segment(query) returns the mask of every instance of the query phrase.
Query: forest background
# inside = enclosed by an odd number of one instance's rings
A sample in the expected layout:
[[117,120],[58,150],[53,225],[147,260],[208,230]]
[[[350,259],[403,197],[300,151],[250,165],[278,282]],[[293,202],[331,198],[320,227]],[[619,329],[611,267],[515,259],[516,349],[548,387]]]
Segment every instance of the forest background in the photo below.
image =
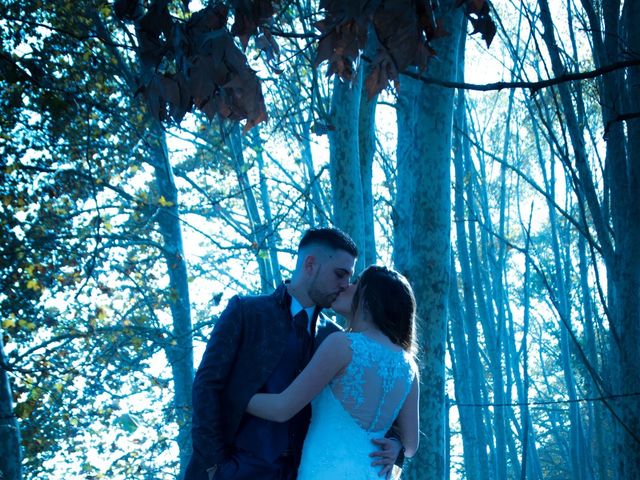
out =
[[0,478],[166,479],[179,477],[189,456],[190,391],[195,367],[218,315],[231,295],[268,292],[290,275],[297,240],[307,227],[335,225],[348,231],[361,247],[357,270],[375,262],[393,266],[410,279],[418,300],[420,361],[422,371],[421,448],[405,469],[405,478],[530,479],[640,479],[640,46],[640,2],[608,0],[471,0],[346,2],[230,0],[227,5],[167,1],[4,0],[0,6],[0,284]]

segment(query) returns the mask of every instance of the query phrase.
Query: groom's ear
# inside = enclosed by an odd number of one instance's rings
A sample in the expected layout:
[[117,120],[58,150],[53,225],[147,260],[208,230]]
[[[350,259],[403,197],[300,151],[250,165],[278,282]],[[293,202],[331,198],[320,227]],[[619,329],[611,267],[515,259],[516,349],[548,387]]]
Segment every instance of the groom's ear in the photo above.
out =
[[309,274],[313,273],[317,263],[317,257],[312,254],[308,254],[304,259],[303,264],[303,268],[304,272]]

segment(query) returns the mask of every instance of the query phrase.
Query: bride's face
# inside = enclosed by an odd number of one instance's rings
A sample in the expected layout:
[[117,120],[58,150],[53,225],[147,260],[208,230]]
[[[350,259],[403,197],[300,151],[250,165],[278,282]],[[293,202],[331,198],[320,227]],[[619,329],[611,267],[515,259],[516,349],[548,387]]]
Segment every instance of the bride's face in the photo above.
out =
[[357,286],[356,284],[350,284],[346,289],[341,292],[333,303],[332,302],[331,308],[338,314],[344,317],[348,318],[352,318],[352,303],[353,299]]

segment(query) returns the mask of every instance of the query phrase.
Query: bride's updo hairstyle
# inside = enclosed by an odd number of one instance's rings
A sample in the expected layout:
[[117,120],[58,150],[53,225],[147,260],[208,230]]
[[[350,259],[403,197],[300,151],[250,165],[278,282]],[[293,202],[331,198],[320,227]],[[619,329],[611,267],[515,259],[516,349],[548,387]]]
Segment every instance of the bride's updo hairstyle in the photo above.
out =
[[368,311],[374,324],[393,342],[409,352],[414,352],[416,303],[413,291],[406,278],[399,273],[386,267],[373,265],[366,268],[358,278],[357,285],[352,304],[352,311],[354,315],[359,306]]

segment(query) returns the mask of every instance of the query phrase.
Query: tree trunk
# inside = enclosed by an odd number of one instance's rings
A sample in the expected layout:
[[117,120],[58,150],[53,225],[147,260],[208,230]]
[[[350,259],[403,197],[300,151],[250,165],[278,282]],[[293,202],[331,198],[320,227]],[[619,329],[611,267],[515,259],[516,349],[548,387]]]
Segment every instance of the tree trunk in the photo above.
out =
[[[494,254],[488,232],[493,227],[484,228],[480,227],[480,239],[477,241],[476,224],[482,221],[490,222],[489,203],[488,193],[486,189],[487,178],[484,159],[479,157],[479,178],[477,182],[479,204],[475,207],[473,181],[467,183],[467,199],[470,211],[476,223],[469,226],[470,252],[476,299],[482,328],[492,381],[493,404],[505,405],[505,379],[503,373],[503,348],[502,333],[503,327],[500,322],[505,316],[499,311],[505,308],[495,300],[497,296],[495,291],[502,279],[491,265],[496,260],[491,258]],[[507,478],[507,447],[507,426],[509,415],[507,406],[495,406],[493,414],[493,428],[495,439],[495,447],[492,454],[495,478]],[[472,171],[471,153],[465,149],[465,158],[467,170]]]
[[192,329],[188,277],[182,238],[177,190],[174,181],[172,168],[170,164],[164,131],[159,122],[155,121],[152,128],[154,133],[153,155],[153,164],[159,196],[164,197],[167,206],[158,206],[157,223],[163,239],[163,250],[169,278],[169,292],[168,299],[173,321],[172,339],[165,349],[171,367],[174,386],[174,417],[178,427],[177,443],[179,448],[180,474],[181,479],[188,462],[192,451],[190,430],[191,408],[191,393],[194,374],[192,340]]
[[[626,82],[616,75],[603,76],[601,104],[608,106],[602,110],[606,129],[613,128],[614,138],[608,141],[605,170],[610,186],[612,231],[603,213],[604,209],[599,199],[587,159],[582,131],[577,121],[568,85],[559,85],[558,89],[570,136],[581,189],[593,220],[607,270],[609,285],[608,296],[611,333],[611,354],[618,368],[614,374],[612,392],[619,395],[633,394],[610,403],[619,418],[616,424],[617,453],[618,463],[617,473],[620,478],[640,478],[640,398],[636,395],[640,388],[640,370],[636,367],[640,361],[640,263],[640,203],[636,200],[640,189],[640,119],[626,120],[627,137],[620,126],[619,114],[640,112],[640,67],[627,68]],[[621,59],[623,53],[640,50],[640,34],[635,24],[640,14],[640,5],[636,2],[625,2],[620,18],[620,3],[603,1],[604,41],[597,37],[595,42],[596,60],[602,61],[601,48],[604,44],[605,58],[615,61]],[[555,38],[552,19],[547,0],[539,0],[542,21],[544,26],[544,37],[555,76],[565,72]],[[593,32],[598,35],[603,29],[589,2],[583,2],[589,15]]]
[[21,463],[21,442],[19,425],[13,411],[13,399],[10,381],[7,369],[5,367],[7,364],[4,348],[3,333],[0,329],[0,478],[3,480],[21,480],[22,476]]
[[[376,260],[375,228],[373,206],[373,187],[372,183],[373,171],[373,162],[375,153],[376,137],[376,117],[377,95],[373,99],[368,99],[364,86],[364,81],[361,81],[360,107],[359,110],[359,127],[358,134],[361,178],[362,182],[363,201],[364,213],[364,232],[365,236],[364,245],[364,262],[365,266],[374,264]],[[366,79],[369,70],[368,65],[364,69],[363,75]]]
[[[462,288],[464,299],[464,330],[468,339],[468,356],[470,383],[470,399],[465,401],[477,405],[482,404],[482,391],[484,387],[483,366],[480,355],[479,336],[477,325],[477,312],[474,298],[466,230],[465,226],[468,220],[464,197],[465,185],[464,151],[463,144],[468,143],[465,116],[465,92],[459,91],[456,109],[456,126],[454,155],[455,175],[455,184],[454,223],[456,231],[456,243],[461,274]],[[475,436],[466,444],[475,451],[467,456],[467,450],[465,446],[465,469],[468,473],[469,479],[477,478],[481,480],[489,480],[489,474],[487,451],[487,445],[482,407],[477,406],[473,414],[474,427],[467,430]],[[470,228],[475,228],[472,222]],[[463,429],[463,438],[466,433]],[[463,421],[461,412],[461,423]]]
[[255,131],[253,137],[254,146],[259,173],[260,189],[260,196],[263,207],[264,215],[264,228],[263,237],[265,245],[260,248],[266,248],[268,252],[268,256],[270,263],[270,269],[274,287],[277,287],[282,281],[282,277],[277,252],[278,236],[271,209],[271,203],[267,181],[264,171],[264,159],[262,141],[259,128],[254,126]]
[[[402,90],[408,86],[413,98],[407,100],[415,102],[415,128],[411,129],[416,138],[404,138],[408,143],[397,148],[414,148],[418,159],[411,167],[413,179],[410,184],[412,191],[402,193],[398,182],[398,200],[408,199],[411,212],[409,232],[396,230],[396,235],[408,235],[412,256],[405,270],[415,291],[420,321],[419,329],[419,343],[423,358],[421,381],[421,431],[427,433],[429,439],[423,439],[415,459],[408,468],[407,478],[445,479],[446,452],[445,369],[445,355],[448,293],[450,268],[451,191],[450,173],[454,90],[431,85],[410,86],[415,80],[402,77]],[[443,21],[451,37],[434,42],[434,47],[438,52],[439,62],[431,62],[429,74],[444,80],[456,80],[458,53],[458,36],[463,33],[463,16],[461,10],[454,7],[453,0],[442,3]],[[407,161],[398,157],[398,165]]]
[[[616,239],[621,239],[616,249],[617,253],[615,280],[613,291],[615,311],[621,343],[620,348],[620,365],[617,389],[620,394],[636,394],[626,398],[621,404],[622,418],[628,428],[619,436],[621,457],[621,464],[619,470],[621,478],[640,478],[640,392],[640,297],[640,203],[638,199],[640,192],[640,118],[626,121],[628,144],[628,156],[625,162],[620,162],[619,166],[626,175],[627,180],[626,189],[619,193],[623,198],[619,200],[619,207],[612,214],[620,219],[620,228],[615,230]],[[622,23],[626,41],[625,50],[633,52],[636,56],[640,50],[640,32],[637,26],[637,20],[640,16],[640,2],[629,1],[624,3]],[[626,112],[637,114],[640,110],[640,67],[634,67],[627,70],[626,94],[622,96],[627,100]],[[621,186],[615,184],[612,188],[616,189]]]
[[[583,326],[585,338],[585,348],[588,360],[594,368],[598,368],[598,360],[595,329],[594,324],[594,312],[592,304],[591,291],[589,284],[589,269],[586,251],[586,241],[582,235],[578,239],[579,271],[581,302],[583,314]],[[589,433],[588,438],[592,440],[588,442],[592,447],[592,457],[595,463],[594,468],[597,479],[604,480],[609,479],[608,470],[608,452],[610,448],[610,443],[604,441],[605,430],[604,426],[605,418],[603,410],[603,405],[599,402],[595,402],[589,405]],[[600,394],[594,379],[590,377],[586,385],[586,395],[593,398]]]
[[395,201],[392,212],[392,219],[394,231],[393,244],[393,260],[395,268],[405,275],[409,275],[409,270],[412,259],[411,241],[413,228],[412,212],[417,190],[413,173],[414,166],[420,162],[419,152],[413,146],[414,139],[419,137],[421,133],[418,129],[418,116],[416,110],[417,106],[415,100],[421,93],[421,84],[411,79],[403,79],[402,87],[399,92],[396,106],[398,135],[396,153],[397,167]]
[[359,128],[359,117],[362,69],[358,73],[352,84],[344,82],[336,77],[333,90],[331,113],[330,117],[333,128],[329,133],[330,147],[331,182],[333,197],[333,210],[334,224],[349,234],[357,244],[360,254],[355,268],[357,272],[363,270],[366,255],[364,208],[358,134]]
[[561,238],[562,234],[559,230],[555,207],[550,200],[555,199],[556,182],[555,177],[555,166],[552,161],[549,167],[549,175],[546,174],[546,167],[540,158],[549,201],[547,203],[549,213],[551,232],[551,244],[555,263],[554,282],[556,299],[559,309],[558,314],[560,318],[559,330],[560,336],[560,358],[568,397],[571,402],[569,406],[571,462],[572,477],[577,480],[586,480],[592,478],[590,456],[586,448],[581,416],[578,404],[574,374],[570,362],[570,342],[568,330],[571,326],[571,314],[569,293],[571,288],[566,279],[565,268],[570,268],[570,264],[564,265],[560,245],[570,245],[569,241],[565,241]]
[[310,134],[310,120],[304,120],[303,131],[301,146],[301,152],[302,160],[305,166],[305,171],[307,178],[307,182],[309,185],[312,205],[308,210],[309,224],[316,227],[327,227],[330,215],[326,197],[321,190],[321,186],[316,176],[318,173],[315,169],[311,147]]
[[449,294],[450,337],[454,347],[450,352],[453,373],[455,397],[459,416],[464,456],[464,466],[465,478],[469,480],[479,480],[481,473],[478,444],[480,444],[476,427],[476,416],[473,408],[464,405],[473,404],[472,388],[473,384],[470,374],[471,370],[464,330],[464,316],[457,286],[456,278],[453,274],[455,270],[452,264],[451,273],[451,282]]
[[256,198],[247,172],[248,168],[244,158],[244,149],[239,124],[233,123],[227,142],[231,152],[234,170],[247,215],[250,230],[248,235],[259,269],[261,284],[261,291],[267,293],[273,291],[276,286],[272,269],[272,264],[268,255],[267,225],[263,223]]

